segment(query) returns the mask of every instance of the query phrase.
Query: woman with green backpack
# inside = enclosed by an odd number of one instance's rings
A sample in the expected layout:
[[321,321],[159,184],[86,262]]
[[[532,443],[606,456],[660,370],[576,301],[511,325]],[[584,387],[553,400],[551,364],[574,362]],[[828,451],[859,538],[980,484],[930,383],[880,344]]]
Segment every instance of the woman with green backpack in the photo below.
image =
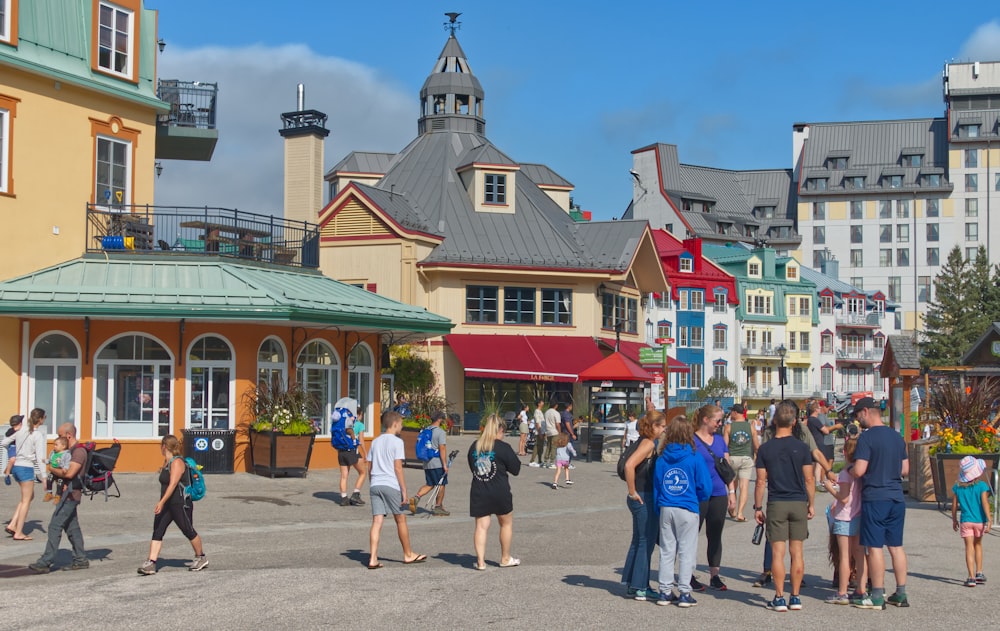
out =
[[185,491],[185,487],[191,486],[191,473],[184,458],[180,441],[174,435],[168,435],[161,440],[161,452],[164,458],[164,463],[158,476],[161,488],[161,500],[155,505],[153,531],[148,559],[138,568],[139,575],[151,575],[157,573],[156,565],[165,532],[170,523],[175,523],[191,543],[195,556],[188,566],[190,571],[199,571],[208,566],[208,560],[204,553],[201,538],[193,527],[193,500]]

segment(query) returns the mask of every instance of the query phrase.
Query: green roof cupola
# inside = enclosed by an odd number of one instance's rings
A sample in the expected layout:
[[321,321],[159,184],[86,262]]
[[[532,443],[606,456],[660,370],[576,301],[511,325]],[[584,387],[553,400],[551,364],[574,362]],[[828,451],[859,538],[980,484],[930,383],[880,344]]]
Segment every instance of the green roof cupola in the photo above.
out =
[[456,20],[460,13],[446,13],[450,20],[445,26],[450,35],[431,73],[423,84],[420,93],[420,117],[418,121],[418,134],[446,131],[470,132],[485,135],[485,121],[483,117],[484,92],[478,80],[472,73],[465,55],[454,33],[462,24]]

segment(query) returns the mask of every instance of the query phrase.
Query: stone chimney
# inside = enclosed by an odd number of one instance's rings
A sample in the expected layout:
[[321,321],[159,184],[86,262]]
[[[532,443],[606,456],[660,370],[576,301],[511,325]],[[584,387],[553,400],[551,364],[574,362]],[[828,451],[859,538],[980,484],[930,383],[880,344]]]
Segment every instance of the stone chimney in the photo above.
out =
[[314,110],[305,110],[304,84],[297,84],[297,111],[280,114],[284,125],[278,132],[284,139],[284,219],[316,224],[323,203],[324,140],[330,134],[326,126],[327,114]]

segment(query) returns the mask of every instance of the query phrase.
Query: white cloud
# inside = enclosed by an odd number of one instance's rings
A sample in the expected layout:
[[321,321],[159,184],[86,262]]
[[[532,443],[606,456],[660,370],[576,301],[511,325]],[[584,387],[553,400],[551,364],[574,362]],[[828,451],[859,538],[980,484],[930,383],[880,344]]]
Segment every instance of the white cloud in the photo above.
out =
[[160,59],[159,74],[160,78],[212,82],[219,84],[218,113],[219,140],[211,162],[163,161],[164,170],[157,182],[156,203],[161,205],[216,206],[281,215],[283,200],[283,154],[280,113],[296,110],[296,84],[305,83],[306,107],[327,113],[330,132],[325,144],[325,160],[327,169],[352,150],[397,151],[416,135],[418,97],[364,65],[338,58],[322,56],[300,44],[276,47],[256,46],[240,48],[211,47],[192,50],[167,49]]
[[961,59],[972,61],[1000,61],[1000,21],[994,20],[977,28],[961,48]]

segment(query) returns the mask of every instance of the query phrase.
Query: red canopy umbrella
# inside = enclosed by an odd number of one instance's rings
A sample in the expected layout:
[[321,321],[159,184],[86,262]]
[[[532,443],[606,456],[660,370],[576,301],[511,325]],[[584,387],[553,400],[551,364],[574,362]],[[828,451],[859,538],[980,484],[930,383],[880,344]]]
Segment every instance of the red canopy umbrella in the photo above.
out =
[[615,352],[588,368],[580,372],[578,377],[579,381],[636,381],[649,382],[653,380],[653,376],[636,363],[620,352]]

